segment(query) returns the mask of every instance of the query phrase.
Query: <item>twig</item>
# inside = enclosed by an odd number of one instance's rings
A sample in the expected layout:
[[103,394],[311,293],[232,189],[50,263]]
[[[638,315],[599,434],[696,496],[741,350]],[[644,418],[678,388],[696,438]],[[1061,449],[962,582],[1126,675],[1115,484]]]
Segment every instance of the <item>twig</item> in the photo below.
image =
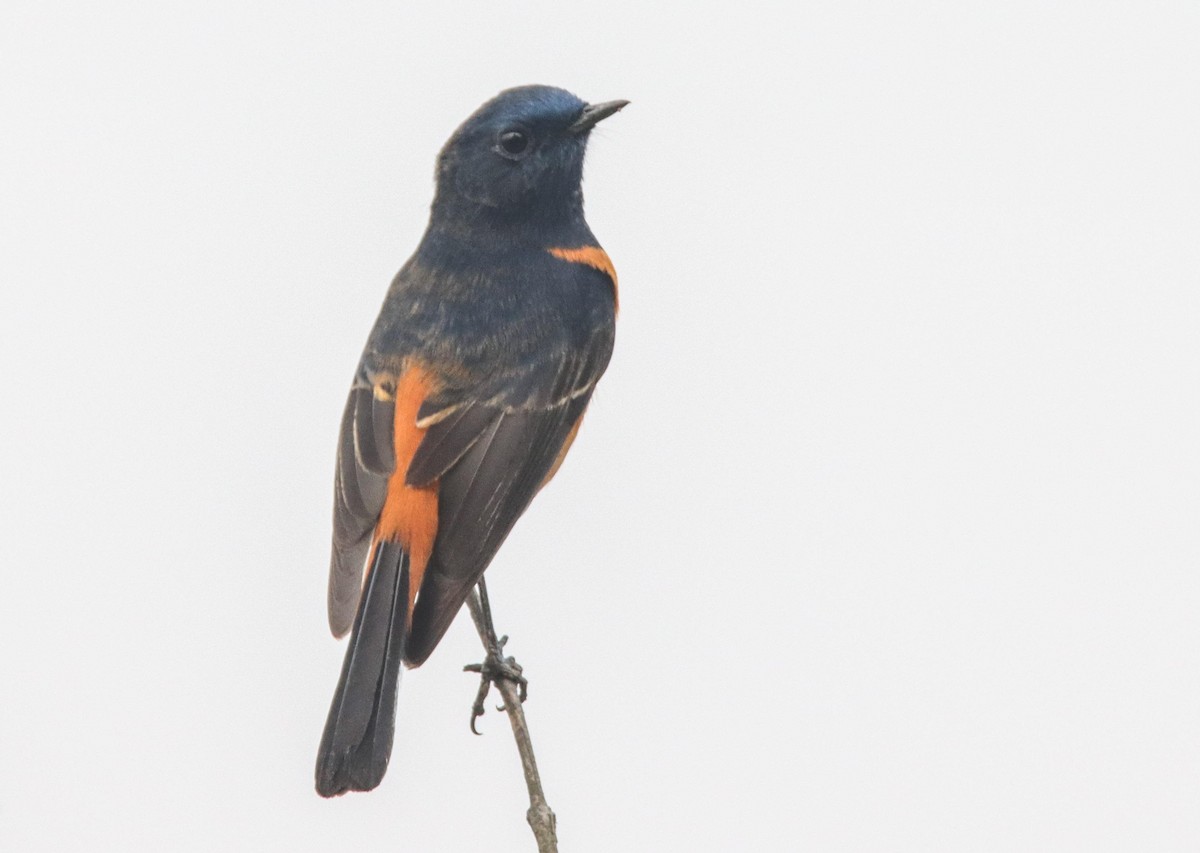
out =
[[484,664],[467,666],[465,670],[480,672],[483,679],[472,717],[471,728],[475,731],[475,720],[482,712],[488,684],[494,683],[504,699],[503,709],[508,714],[521,761],[530,802],[526,817],[536,839],[539,853],[557,853],[556,816],[549,806],[544,794],[522,705],[525,698],[525,685],[520,668],[512,657],[504,658],[502,652],[507,637],[497,639],[492,622],[486,588],[481,578],[477,590],[473,590],[467,602],[472,617],[487,653]]

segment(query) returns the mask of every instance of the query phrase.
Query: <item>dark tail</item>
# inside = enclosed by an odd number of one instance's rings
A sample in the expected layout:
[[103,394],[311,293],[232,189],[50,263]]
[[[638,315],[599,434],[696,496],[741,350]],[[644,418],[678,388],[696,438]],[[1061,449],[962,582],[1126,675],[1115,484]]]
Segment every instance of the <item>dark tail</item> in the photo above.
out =
[[316,767],[316,790],[322,797],[333,797],[350,790],[367,791],[377,787],[385,774],[393,742],[396,700],[407,630],[409,571],[409,558],[397,542],[381,541],[377,546],[355,620],[340,677],[321,742]]

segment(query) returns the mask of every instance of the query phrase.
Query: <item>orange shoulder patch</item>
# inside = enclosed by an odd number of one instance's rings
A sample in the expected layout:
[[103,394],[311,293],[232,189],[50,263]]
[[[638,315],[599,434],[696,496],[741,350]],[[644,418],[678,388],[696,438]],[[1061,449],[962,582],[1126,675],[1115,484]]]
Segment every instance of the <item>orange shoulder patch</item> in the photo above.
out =
[[416,425],[419,407],[433,390],[433,378],[419,366],[411,366],[402,374],[393,393],[395,402],[393,433],[396,466],[389,479],[386,498],[375,531],[375,539],[398,541],[408,553],[410,566],[409,603],[410,614],[434,545],[438,527],[438,481],[422,487],[408,486],[405,481],[407,471],[426,431]]
[[617,273],[611,260],[605,251],[597,246],[585,246],[576,248],[564,248],[554,247],[546,249],[550,254],[560,259],[573,263],[580,263],[598,270],[606,274],[612,282],[614,298],[614,307],[619,309],[618,284]]

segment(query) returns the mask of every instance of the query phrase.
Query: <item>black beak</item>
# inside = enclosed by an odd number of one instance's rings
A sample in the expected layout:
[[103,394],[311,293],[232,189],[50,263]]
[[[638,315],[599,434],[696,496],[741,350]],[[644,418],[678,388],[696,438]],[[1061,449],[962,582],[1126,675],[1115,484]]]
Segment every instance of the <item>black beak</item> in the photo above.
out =
[[586,106],[577,120],[567,128],[569,133],[576,135],[588,131],[602,120],[616,113],[629,104],[628,100],[615,100]]

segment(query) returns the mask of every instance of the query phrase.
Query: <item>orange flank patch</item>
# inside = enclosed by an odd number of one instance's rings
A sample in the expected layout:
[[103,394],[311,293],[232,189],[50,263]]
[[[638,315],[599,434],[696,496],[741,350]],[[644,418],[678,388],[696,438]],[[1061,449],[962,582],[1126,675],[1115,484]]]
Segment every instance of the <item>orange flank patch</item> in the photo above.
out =
[[586,246],[577,248],[552,248],[546,249],[550,254],[565,261],[584,264],[605,273],[612,282],[614,298],[614,306],[619,309],[618,286],[618,280],[614,265],[605,251],[597,246]]
[[406,370],[400,378],[394,391],[395,407],[393,431],[396,466],[389,479],[386,499],[375,530],[375,541],[386,539],[400,542],[409,557],[409,611],[410,617],[416,596],[433,549],[438,527],[438,481],[422,487],[408,486],[405,481],[406,473],[426,430],[417,426],[417,410],[433,388],[432,377],[422,369],[414,366]]
[[577,436],[583,419],[583,414],[580,414],[576,421],[567,435],[562,445],[552,466],[538,488],[544,488],[556,474],[566,457],[568,452]]

